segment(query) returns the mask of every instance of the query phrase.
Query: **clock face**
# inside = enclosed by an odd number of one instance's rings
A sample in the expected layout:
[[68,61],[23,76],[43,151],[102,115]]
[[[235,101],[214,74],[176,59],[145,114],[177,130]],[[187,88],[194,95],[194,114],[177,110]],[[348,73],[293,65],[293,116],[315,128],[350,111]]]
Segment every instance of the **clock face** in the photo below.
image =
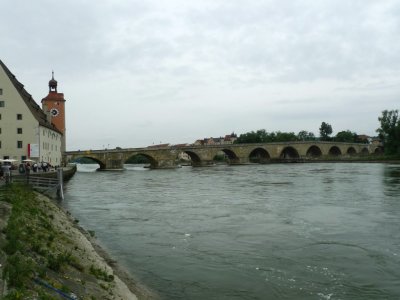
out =
[[53,107],[50,111],[51,115],[54,117],[58,115],[59,115],[59,113],[58,109],[54,108]]

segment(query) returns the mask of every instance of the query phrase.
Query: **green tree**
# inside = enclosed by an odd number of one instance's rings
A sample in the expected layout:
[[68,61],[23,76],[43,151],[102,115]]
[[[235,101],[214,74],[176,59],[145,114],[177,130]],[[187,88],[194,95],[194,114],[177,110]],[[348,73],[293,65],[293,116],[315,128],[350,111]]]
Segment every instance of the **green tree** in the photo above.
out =
[[345,130],[347,131],[342,131],[338,132],[334,140],[338,142],[347,142],[351,143],[356,142],[357,136],[357,134],[353,132],[349,131],[351,130]]
[[276,142],[282,142],[297,141],[298,139],[296,134],[292,132],[283,132],[277,131],[276,134]]
[[262,142],[262,135],[260,131],[260,130],[256,132],[253,131],[249,132],[248,132],[239,136],[235,142],[236,143],[240,144],[245,143],[258,143]]
[[314,133],[303,130],[301,131],[297,134],[297,139],[301,141],[310,141],[315,140],[315,136]]
[[332,127],[330,124],[323,122],[322,122],[320,127],[319,130],[320,134],[320,138],[322,141],[326,141],[330,140],[330,137],[329,137],[332,133],[333,132]]
[[265,131],[267,130],[261,129],[255,132],[253,131],[245,133],[240,135],[235,142],[235,143],[239,144],[248,143],[265,143],[278,142],[297,141],[298,139],[295,133],[291,132],[279,132],[281,131],[267,133],[269,132]]
[[385,154],[400,154],[400,123],[399,114],[398,110],[394,110],[388,111],[389,110],[384,110],[381,115],[378,119],[380,123],[381,127],[377,129],[379,136],[383,141]]

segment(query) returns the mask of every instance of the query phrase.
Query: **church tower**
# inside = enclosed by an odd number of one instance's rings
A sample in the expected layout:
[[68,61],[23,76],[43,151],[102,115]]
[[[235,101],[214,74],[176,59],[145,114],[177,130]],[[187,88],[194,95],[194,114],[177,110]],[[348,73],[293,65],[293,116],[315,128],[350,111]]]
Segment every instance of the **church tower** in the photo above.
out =
[[41,102],[43,111],[51,116],[51,121],[55,126],[63,135],[61,145],[61,151],[63,154],[66,150],[66,138],[65,115],[65,104],[64,93],[57,93],[57,82],[54,78],[54,72],[52,72],[52,78],[49,82],[49,94],[44,98],[43,98]]

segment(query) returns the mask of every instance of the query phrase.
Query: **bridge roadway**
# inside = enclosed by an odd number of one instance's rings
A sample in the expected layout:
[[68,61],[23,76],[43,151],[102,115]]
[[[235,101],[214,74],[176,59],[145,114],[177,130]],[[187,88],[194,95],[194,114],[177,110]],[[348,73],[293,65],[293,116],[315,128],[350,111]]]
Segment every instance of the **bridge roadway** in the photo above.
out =
[[380,149],[378,146],[369,144],[347,143],[312,141],[305,141],[301,142],[264,143],[260,144],[227,144],[200,146],[196,145],[178,146],[151,146],[144,148],[135,148],[74,151],[69,151],[65,153],[65,162],[71,162],[79,158],[89,158],[97,162],[100,166],[100,170],[116,170],[123,169],[123,164],[131,157],[137,155],[142,155],[146,157],[150,160],[150,167],[155,169],[160,168],[176,168],[179,164],[179,154],[183,152],[188,154],[191,159],[192,166],[205,166],[212,165],[214,157],[222,151],[226,156],[229,164],[245,164],[253,162],[261,163],[265,163],[277,161],[302,161],[329,158],[335,157],[339,159],[345,157],[358,156],[376,153],[380,153]]

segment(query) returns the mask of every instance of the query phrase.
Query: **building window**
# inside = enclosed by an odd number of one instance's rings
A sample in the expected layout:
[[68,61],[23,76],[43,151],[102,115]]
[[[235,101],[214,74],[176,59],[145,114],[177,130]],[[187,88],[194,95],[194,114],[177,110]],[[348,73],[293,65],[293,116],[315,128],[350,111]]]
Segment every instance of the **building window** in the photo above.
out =
[[4,89],[0,88],[0,95],[3,95],[3,90]]
[[2,129],[0,127],[0,135],[2,133]]
[[22,134],[22,128],[17,128],[17,134]]
[[0,121],[1,119],[1,113],[0,115]]
[[17,141],[17,148],[21,149],[22,147],[23,149],[23,142],[21,141]]
[[22,120],[22,114],[17,114],[17,120]]
[[0,101],[0,107],[5,107],[5,101]]
[[0,142],[0,150],[1,148],[1,140]]

